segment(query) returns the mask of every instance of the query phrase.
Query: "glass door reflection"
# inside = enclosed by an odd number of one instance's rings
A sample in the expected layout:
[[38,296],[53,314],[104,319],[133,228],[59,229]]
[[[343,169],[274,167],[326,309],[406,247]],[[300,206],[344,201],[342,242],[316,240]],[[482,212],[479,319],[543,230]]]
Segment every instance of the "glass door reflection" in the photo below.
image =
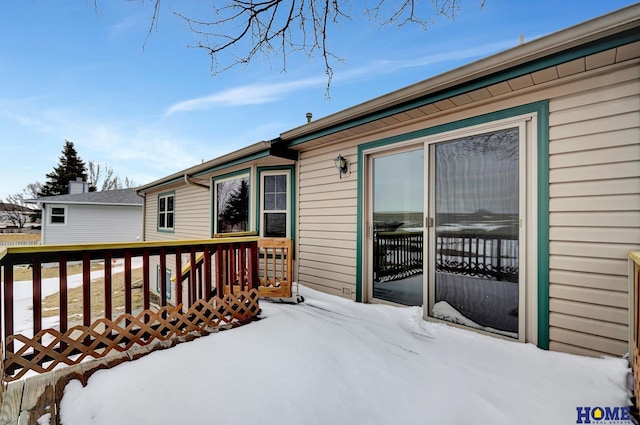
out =
[[519,129],[513,128],[432,145],[431,156],[432,196],[435,225],[432,259],[434,265],[431,313],[433,317],[517,338],[519,317]]
[[423,305],[423,297],[424,176],[424,149],[413,150],[372,158],[372,173],[373,233],[372,238],[373,270],[372,297],[377,299],[405,305]]

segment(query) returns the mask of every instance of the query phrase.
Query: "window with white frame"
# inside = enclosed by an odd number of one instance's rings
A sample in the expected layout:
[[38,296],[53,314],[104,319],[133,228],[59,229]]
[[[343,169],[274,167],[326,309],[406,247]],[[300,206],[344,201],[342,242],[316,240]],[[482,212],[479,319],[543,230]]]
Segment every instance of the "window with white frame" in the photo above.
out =
[[49,206],[49,224],[56,225],[66,225],[66,218],[67,208],[64,206]]
[[169,194],[163,194],[159,195],[158,200],[158,224],[157,226],[159,230],[164,230],[169,231],[174,229],[175,203],[175,196],[174,192]]
[[266,171],[261,173],[261,213],[260,222],[261,235],[264,237],[290,237],[290,232],[289,219],[290,213],[289,188],[290,172],[279,170],[277,171]]

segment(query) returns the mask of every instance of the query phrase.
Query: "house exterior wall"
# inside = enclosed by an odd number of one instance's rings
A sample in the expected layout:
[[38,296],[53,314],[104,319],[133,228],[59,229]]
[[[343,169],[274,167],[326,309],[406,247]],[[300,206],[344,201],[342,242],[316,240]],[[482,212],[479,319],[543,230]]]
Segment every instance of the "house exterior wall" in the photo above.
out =
[[42,228],[42,244],[48,244],[92,243],[109,242],[126,242],[142,240],[142,206],[77,205],[69,204],[66,211],[66,225],[45,224]]
[[[299,262],[298,273],[298,281],[316,289],[329,293],[355,298],[356,267],[357,197],[357,146],[351,143],[338,146],[330,146],[301,153],[299,164],[299,194],[298,211],[299,229],[297,245]],[[340,178],[333,162],[338,152],[349,161],[349,173]]]
[[549,205],[550,235],[550,349],[582,354],[607,354],[622,355],[627,352],[628,325],[627,258],[628,251],[640,247],[640,78],[640,69],[637,65],[601,80],[599,85],[582,85],[579,90],[550,100],[549,130],[550,200]]
[[[207,238],[211,236],[210,207],[210,193],[208,189],[198,186],[193,186],[182,183],[177,185],[164,187],[152,192],[147,192],[145,203],[145,241],[196,239]],[[174,231],[158,231],[158,194],[172,192],[175,196],[174,215]]]
[[[299,185],[298,235],[299,257],[298,282],[332,294],[354,297],[358,265],[356,260],[357,204],[358,194],[357,175],[357,147],[362,144],[538,101],[549,101],[549,166],[550,170],[549,201],[550,237],[549,252],[543,254],[549,262],[549,347],[555,350],[594,355],[604,354],[621,355],[627,351],[628,302],[626,290],[627,269],[626,264],[627,250],[640,248],[640,103],[638,78],[640,67],[637,59],[614,65],[602,65],[603,54],[596,54],[571,65],[586,72],[574,74],[570,65],[561,69],[567,74],[557,75],[549,82],[513,81],[503,95],[472,105],[452,108],[431,118],[415,120],[402,124],[390,120],[388,125],[357,137],[346,137],[329,145],[302,151],[298,167]],[[351,174],[339,179],[331,160],[339,153],[349,159]]]

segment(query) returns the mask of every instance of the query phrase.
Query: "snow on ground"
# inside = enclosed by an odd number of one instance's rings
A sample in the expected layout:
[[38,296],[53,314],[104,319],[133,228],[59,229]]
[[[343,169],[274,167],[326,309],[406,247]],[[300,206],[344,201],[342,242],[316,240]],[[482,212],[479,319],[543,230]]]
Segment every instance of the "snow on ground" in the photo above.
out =
[[269,425],[358,424],[575,424],[577,406],[629,406],[630,394],[626,386],[629,371],[626,360],[610,358],[597,359],[544,351],[534,346],[486,336],[442,324],[423,321],[421,308],[361,304],[301,287],[306,302],[296,305],[261,302],[264,319],[239,328],[210,335],[94,374],[84,389],[78,381],[68,383],[61,404],[61,423],[65,425],[138,424],[265,424]]

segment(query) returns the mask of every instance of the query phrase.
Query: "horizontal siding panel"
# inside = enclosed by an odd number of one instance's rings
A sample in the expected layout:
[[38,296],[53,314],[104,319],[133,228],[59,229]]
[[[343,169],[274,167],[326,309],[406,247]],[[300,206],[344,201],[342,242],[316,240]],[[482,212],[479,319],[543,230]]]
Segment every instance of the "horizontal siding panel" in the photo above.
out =
[[628,344],[625,342],[613,339],[583,333],[555,327],[550,327],[550,340],[585,348],[595,350],[617,356],[621,356],[628,352]]
[[305,252],[304,258],[308,261],[309,264],[313,264],[315,268],[319,264],[326,264],[329,268],[333,268],[333,264],[345,266],[355,270],[355,258],[351,257],[343,257],[336,254],[324,254]]
[[319,238],[318,239],[314,238],[306,237],[300,241],[304,241],[304,246],[329,247],[327,248],[345,249],[356,250],[356,245],[355,240],[330,240]]
[[640,160],[640,143],[634,145],[630,145],[585,151],[550,155],[549,165],[551,169],[580,166],[586,165],[601,164],[620,162],[635,161]]
[[580,257],[593,257],[619,259],[626,259],[629,251],[640,249],[640,241],[637,245],[631,244],[615,244],[584,242],[574,242],[552,241],[549,246],[549,252],[553,255],[568,255]]
[[640,172],[640,161],[630,161],[621,163],[594,165],[579,167],[554,169],[550,169],[549,176],[550,183],[602,180],[613,179],[634,178],[638,176]]
[[552,312],[549,317],[549,324],[556,327],[571,330],[593,335],[601,336],[622,341],[626,341],[628,336],[628,326],[616,323],[608,322]]
[[587,226],[594,227],[640,227],[640,211],[631,211],[617,212],[604,211],[600,212],[556,212],[550,213],[549,222],[551,226],[583,227]]
[[640,193],[640,177],[635,178],[617,179],[603,180],[599,181],[556,183],[550,184],[550,198],[565,197],[610,195],[627,194],[636,194]]
[[550,268],[556,270],[563,270],[587,272],[612,275],[627,276],[628,268],[628,261],[624,259],[609,259],[566,256],[551,255],[549,259]]
[[577,105],[586,105],[597,104],[608,101],[614,101],[619,98],[640,94],[640,81],[636,79],[631,79],[612,85],[606,87],[598,85],[595,89],[579,92],[573,95],[565,96],[555,99],[550,102],[550,109],[554,112],[573,108]]
[[322,254],[323,255],[332,255],[337,257],[348,258],[354,261],[356,257],[356,253],[354,249],[344,248],[339,248],[332,246],[319,246],[309,245],[306,239],[300,243],[299,247],[299,251],[301,254],[310,255]]
[[309,223],[300,227],[305,231],[321,231],[348,232],[355,232],[355,227],[351,224],[340,224],[333,222],[325,222],[323,223]]
[[613,307],[626,308],[628,303],[627,292],[618,292],[589,288],[554,284],[550,284],[549,289],[550,297],[555,298],[578,301],[588,303]]
[[[307,185],[300,187],[299,194],[300,192],[300,196],[305,195],[325,193],[332,193],[335,189],[334,185],[328,184],[323,185]],[[340,189],[343,191],[357,191],[357,179],[352,179],[346,180],[340,182]]]
[[322,231],[308,231],[301,228],[300,232],[300,239],[303,240],[308,237],[309,238],[333,240],[356,241],[356,232],[344,232]]
[[[327,216],[304,215],[299,218],[299,222],[302,228],[307,224],[318,223],[327,223]],[[357,217],[350,215],[347,216],[343,215],[333,216],[331,219],[331,223],[347,224],[347,223],[352,225],[352,231],[355,231],[357,222]]]
[[596,357],[611,356],[611,354],[576,346],[555,341],[549,341],[549,350],[584,356]]
[[556,198],[550,199],[549,208],[550,211],[627,211],[640,210],[640,194],[629,194],[625,195],[595,196],[574,197]]
[[355,175],[343,175],[341,180],[336,169],[335,174],[320,176],[321,177],[310,178],[306,175],[301,175],[299,182],[300,190],[301,192],[308,187],[326,186],[329,185],[334,190],[340,190],[344,187],[346,189],[353,185],[350,180],[356,181]]
[[307,261],[306,258],[304,260],[300,260],[299,265],[299,269],[300,273],[304,273],[310,275],[324,276],[336,280],[344,280],[343,276],[355,276],[356,272],[355,267],[348,265],[347,266],[315,261]]
[[612,131],[636,127],[640,126],[640,117],[636,110],[626,114],[608,117],[594,119],[587,123],[583,122],[554,126],[550,127],[549,132],[549,136],[550,140],[554,140],[559,139],[599,133],[604,133]]
[[300,265],[299,270],[299,276],[312,276],[323,279],[331,280],[335,282],[346,283],[355,282],[355,273],[339,273],[331,271],[326,270],[326,268],[322,269],[319,269],[311,267],[307,267]]
[[333,190],[335,191],[309,194],[305,193],[300,193],[299,199],[301,203],[309,202],[326,201],[338,200],[347,199],[356,199],[355,196],[356,195],[354,190],[341,190],[337,191]]
[[628,324],[628,311],[627,309],[591,304],[586,304],[570,300],[556,299],[551,298],[549,304],[551,312],[555,312],[588,318],[595,320],[599,320],[626,325]]
[[632,244],[637,244],[640,239],[640,228],[609,228],[555,227],[551,227],[549,233],[550,240],[555,241],[593,242]]
[[341,199],[332,199],[317,201],[309,201],[299,202],[301,212],[311,211],[317,209],[335,208],[346,207],[351,207],[355,208],[357,205],[357,198],[353,197]]
[[591,134],[551,141],[549,144],[549,151],[551,155],[563,153],[584,151],[611,147],[637,144],[640,139],[640,128],[636,127],[615,131]]
[[305,205],[304,208],[301,204],[300,209],[300,217],[307,215],[320,216],[326,217],[327,216],[356,216],[356,207],[354,206],[346,207],[342,206],[329,208],[317,209],[310,208],[310,206]]
[[626,276],[598,274],[567,270],[562,270],[550,269],[549,274],[550,282],[554,284],[563,284],[573,286],[584,287],[596,289],[610,290],[622,292],[626,292],[628,287],[628,282]]
[[587,105],[581,104],[573,108],[560,111],[551,110],[549,118],[549,123],[551,127],[565,124],[581,122],[586,123],[594,119],[599,118],[612,116],[623,115],[632,112],[638,111],[640,103],[640,96],[634,95],[628,96],[615,99]]

